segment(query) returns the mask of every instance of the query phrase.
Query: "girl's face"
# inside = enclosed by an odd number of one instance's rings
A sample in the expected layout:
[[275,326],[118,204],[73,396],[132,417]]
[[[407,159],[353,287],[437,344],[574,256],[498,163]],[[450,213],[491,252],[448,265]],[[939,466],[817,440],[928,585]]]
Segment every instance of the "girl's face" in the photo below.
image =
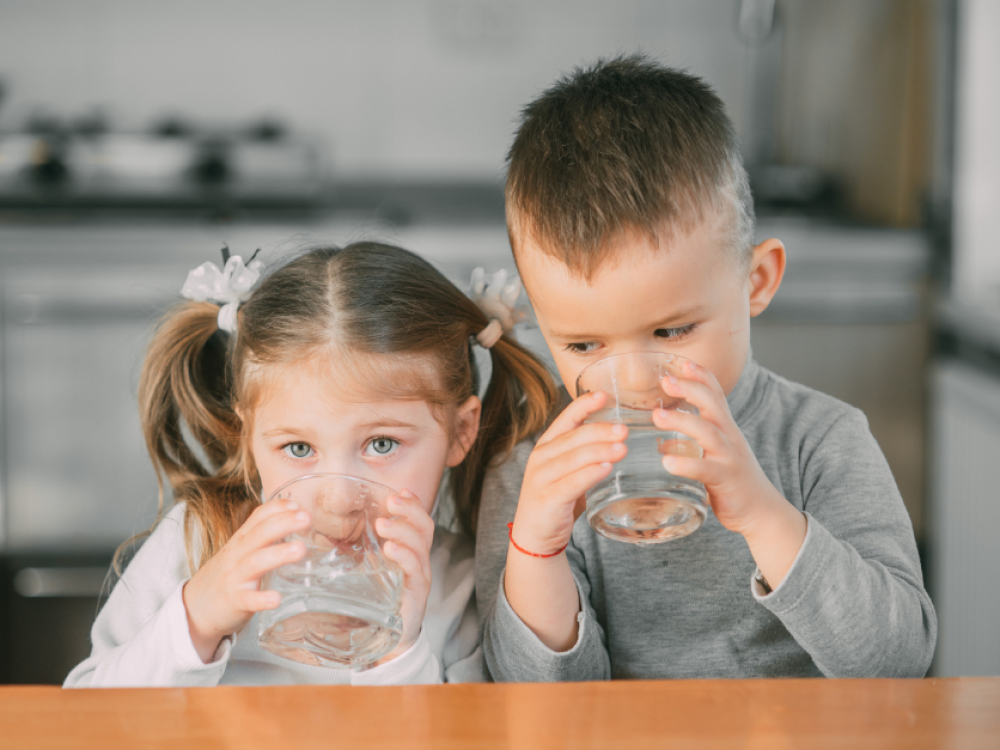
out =
[[265,500],[282,484],[300,476],[317,473],[333,473],[357,476],[381,483],[397,491],[408,490],[419,498],[426,511],[431,510],[445,468],[455,466],[463,460],[477,433],[480,409],[479,398],[472,397],[458,407],[455,415],[453,434],[437,421],[428,403],[422,401],[396,400],[363,403],[341,400],[342,393],[313,361],[289,366],[282,376],[270,381],[265,395],[254,410],[250,446],[261,480]]

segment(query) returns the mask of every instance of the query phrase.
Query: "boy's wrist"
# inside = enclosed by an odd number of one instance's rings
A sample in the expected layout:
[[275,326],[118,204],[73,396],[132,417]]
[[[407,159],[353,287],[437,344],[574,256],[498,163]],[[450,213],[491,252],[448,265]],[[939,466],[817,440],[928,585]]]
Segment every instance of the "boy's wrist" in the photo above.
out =
[[780,501],[775,501],[767,513],[763,514],[742,534],[761,573],[772,590],[781,584],[791,568],[804,542],[808,528],[805,515],[783,497],[775,490],[775,494]]

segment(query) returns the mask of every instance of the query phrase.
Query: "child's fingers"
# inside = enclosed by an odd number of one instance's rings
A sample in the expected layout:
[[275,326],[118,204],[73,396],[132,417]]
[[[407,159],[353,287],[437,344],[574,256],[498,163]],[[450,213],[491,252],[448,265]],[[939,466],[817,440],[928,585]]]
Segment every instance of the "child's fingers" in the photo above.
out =
[[542,463],[534,474],[536,480],[544,484],[556,484],[562,479],[588,466],[595,465],[616,463],[624,458],[627,453],[627,448],[623,442],[613,443],[594,443],[581,446]]
[[276,609],[280,605],[281,599],[280,593],[275,591],[260,591],[249,589],[244,589],[239,591],[235,599],[235,606],[243,612],[256,612]]
[[310,514],[304,511],[285,511],[273,514],[267,517],[255,526],[240,540],[240,549],[244,556],[251,551],[273,544],[295,532],[305,531],[310,525]]
[[697,407],[702,417],[720,426],[732,420],[725,397],[718,394],[703,383],[685,378],[673,378],[668,376],[661,381],[662,388],[668,395],[682,398],[691,404]]
[[[565,476],[551,486],[551,499],[557,501],[576,501],[595,485],[611,473],[613,466],[609,463],[599,463],[585,466]],[[578,510],[574,507],[574,517]]]
[[605,392],[593,392],[574,400],[563,410],[539,439],[536,445],[545,445],[561,435],[580,427],[589,416],[605,406],[608,396]]
[[653,411],[653,423],[658,429],[679,432],[695,441],[706,453],[720,453],[723,449],[725,442],[722,434],[718,427],[698,415],[672,410],[657,409]]
[[717,478],[716,466],[711,461],[701,458],[670,455],[665,455],[662,461],[664,468],[672,474],[701,482],[707,486],[712,486]]
[[275,499],[257,506],[242,526],[238,529],[234,535],[236,539],[243,538],[254,528],[268,518],[274,515],[285,512],[299,509],[298,503],[287,499]]
[[536,447],[534,454],[540,462],[548,462],[555,459],[560,455],[585,445],[599,443],[614,443],[624,441],[628,434],[628,427],[623,424],[608,422],[586,423],[567,433],[559,435],[544,446]]
[[397,563],[405,575],[407,588],[422,590],[428,587],[430,580],[429,571],[422,566],[418,557],[412,550],[394,542],[388,542],[384,548],[386,557]]
[[434,529],[434,522],[423,507],[418,498],[404,488],[398,496],[390,496],[387,501],[387,509],[394,515],[408,523],[419,532],[429,545],[433,537]]
[[240,576],[246,580],[258,580],[266,573],[288,563],[292,563],[302,559],[306,553],[305,545],[301,542],[295,542],[267,546],[253,552],[243,559],[240,565]]
[[725,399],[725,393],[723,389],[714,374],[709,369],[689,360],[683,364],[682,368],[686,377],[701,383],[706,386],[720,398]]
[[401,519],[391,519],[381,518],[376,520],[376,530],[386,541],[387,545],[404,548],[416,555],[421,560],[429,560],[429,545],[426,540],[413,526]]

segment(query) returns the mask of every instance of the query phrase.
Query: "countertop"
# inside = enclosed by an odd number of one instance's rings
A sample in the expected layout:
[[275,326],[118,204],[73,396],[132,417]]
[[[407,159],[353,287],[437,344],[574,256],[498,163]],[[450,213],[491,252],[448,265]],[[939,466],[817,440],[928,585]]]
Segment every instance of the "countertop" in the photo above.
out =
[[0,736],[5,747],[63,748],[268,748],[506,748],[552,750],[560,748],[840,748],[960,748],[1000,748],[1000,677],[916,680],[838,680],[622,681],[607,683],[418,686],[376,688],[298,686],[254,688],[67,690],[51,687],[0,687]]

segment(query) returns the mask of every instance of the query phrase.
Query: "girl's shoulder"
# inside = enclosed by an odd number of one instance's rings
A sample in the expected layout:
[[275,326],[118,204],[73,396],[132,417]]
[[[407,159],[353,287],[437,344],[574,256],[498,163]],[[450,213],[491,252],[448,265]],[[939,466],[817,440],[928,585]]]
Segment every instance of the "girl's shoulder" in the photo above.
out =
[[466,535],[455,531],[438,524],[435,528],[431,549],[432,557],[436,552],[447,555],[449,560],[454,563],[474,558],[474,541]]

